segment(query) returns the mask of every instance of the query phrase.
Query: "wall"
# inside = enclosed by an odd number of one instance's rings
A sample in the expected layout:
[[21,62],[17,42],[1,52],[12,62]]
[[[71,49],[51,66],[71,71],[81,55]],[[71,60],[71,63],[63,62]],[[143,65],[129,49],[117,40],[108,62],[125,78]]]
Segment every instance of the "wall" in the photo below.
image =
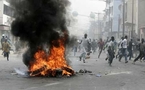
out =
[[[145,26],[145,0],[139,0],[138,5],[139,3],[138,8],[138,16],[139,14],[138,19],[138,29],[139,29],[144,26]],[[139,30],[138,33],[140,33]]]
[[3,24],[3,0],[0,0],[0,24]]

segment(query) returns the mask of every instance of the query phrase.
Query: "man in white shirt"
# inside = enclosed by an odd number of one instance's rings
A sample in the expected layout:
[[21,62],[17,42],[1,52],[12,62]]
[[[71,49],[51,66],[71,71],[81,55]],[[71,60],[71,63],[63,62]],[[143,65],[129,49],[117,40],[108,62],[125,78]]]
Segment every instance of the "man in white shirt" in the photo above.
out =
[[80,62],[82,58],[84,63],[85,63],[86,55],[87,54],[89,53],[89,44],[90,46],[89,42],[90,43],[87,37],[87,34],[85,34],[83,39],[82,40],[82,44],[81,42],[82,46],[82,53],[79,58],[80,58]]
[[124,55],[125,59],[125,63],[128,63],[127,58],[127,37],[126,35],[123,41],[122,42],[122,46],[121,44],[122,48],[122,55],[120,55],[119,60],[120,62],[121,60]]

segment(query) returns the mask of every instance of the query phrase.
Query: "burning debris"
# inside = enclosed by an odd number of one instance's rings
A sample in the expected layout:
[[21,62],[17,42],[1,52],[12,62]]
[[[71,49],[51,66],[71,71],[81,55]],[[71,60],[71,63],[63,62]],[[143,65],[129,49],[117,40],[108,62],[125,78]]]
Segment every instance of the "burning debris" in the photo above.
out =
[[[11,31],[13,35],[20,38],[20,40],[24,41],[28,43],[28,50],[24,53],[23,57],[23,61],[24,63],[28,68],[29,69],[28,74],[31,76],[56,76],[57,73],[61,73],[62,75],[66,75],[70,76],[74,74],[74,72],[70,66],[68,64],[65,58],[65,53],[67,44],[68,44],[70,39],[69,37],[69,33],[66,26],[66,20],[65,15],[67,6],[71,3],[67,0],[12,0],[11,4],[14,8],[15,12],[15,19],[12,23],[11,27]],[[46,51],[46,47],[49,47],[49,51],[47,53]]]
[[[35,61],[32,61],[32,63],[30,63],[30,68],[29,66],[30,74],[31,76],[35,76],[40,74],[43,75],[50,75],[55,76],[56,71],[62,71],[62,75],[70,75],[74,74],[74,71],[67,65],[64,55],[65,57],[65,51],[64,42],[65,38],[61,38],[61,39],[52,42],[52,46],[51,46],[49,51],[50,51],[48,56],[46,56],[46,53],[42,50],[39,51],[34,55]],[[59,43],[59,47],[54,46],[57,41]],[[41,72],[42,73],[37,73],[37,72]]]

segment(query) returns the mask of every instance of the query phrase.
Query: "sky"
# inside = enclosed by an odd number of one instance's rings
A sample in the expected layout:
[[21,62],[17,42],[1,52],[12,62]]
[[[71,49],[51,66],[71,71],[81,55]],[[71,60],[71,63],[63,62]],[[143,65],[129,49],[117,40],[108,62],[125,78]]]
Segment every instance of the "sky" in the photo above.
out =
[[[90,20],[89,16],[91,12],[102,13],[106,6],[106,3],[100,0],[101,1],[97,0],[70,0],[71,4],[71,11],[74,12],[72,11],[77,11],[79,15],[76,17],[75,16],[76,21],[75,24],[72,25],[70,29],[71,33],[75,35],[82,36],[83,36],[84,33],[89,33],[88,29],[89,29],[90,24]],[[89,17],[80,16],[83,15],[87,16]]]
[[104,2],[100,0],[70,0],[71,2],[71,7],[73,11],[77,11],[79,14],[88,15],[92,12],[98,12],[96,13],[100,12],[98,13],[103,12],[103,10],[104,10],[106,5],[105,2]]

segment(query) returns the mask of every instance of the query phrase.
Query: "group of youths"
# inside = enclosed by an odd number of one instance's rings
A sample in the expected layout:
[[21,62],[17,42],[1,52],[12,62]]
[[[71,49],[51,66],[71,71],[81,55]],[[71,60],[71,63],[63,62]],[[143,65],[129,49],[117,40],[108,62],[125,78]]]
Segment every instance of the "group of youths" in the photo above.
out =
[[133,56],[134,58],[133,51],[135,52],[139,51],[139,53],[137,57],[135,57],[134,61],[133,59],[133,63],[134,65],[136,61],[140,60],[142,62],[143,59],[145,62],[145,42],[144,44],[145,41],[142,37],[141,42],[135,44],[134,42],[136,41],[133,42],[133,39],[132,39],[129,41],[126,40],[128,39],[127,36],[123,37],[122,37],[120,42],[118,44],[118,49],[119,49],[117,54],[116,57],[117,58],[118,56],[120,62],[123,55],[125,58],[125,63],[128,63],[128,58],[127,60],[128,56],[130,61]]
[[106,43],[107,51],[107,56],[106,61],[108,58],[108,62],[111,67],[114,57],[115,59],[116,48],[118,45],[118,52],[116,56],[117,59],[117,55],[118,56],[120,63],[123,56],[125,57],[125,63],[128,63],[127,56],[128,58],[127,54],[128,56],[127,51],[128,53],[128,47],[127,36],[123,37],[122,36],[121,42],[120,40],[118,44],[117,44],[114,37],[112,36],[110,40]]
[[[135,49],[139,51],[139,55],[133,60],[133,64],[135,64],[136,61],[140,59],[141,61],[142,59],[145,60],[145,45],[144,41],[145,42],[143,38],[141,41],[141,43],[139,43],[136,45],[134,44],[132,38],[129,42],[128,39],[128,37],[126,36],[121,38],[121,39],[118,43],[116,42],[114,37],[112,35],[112,37],[107,39],[106,42],[102,42],[104,41],[101,39],[97,42],[96,42],[99,48],[99,52],[98,57],[99,58],[103,50],[106,50],[107,54],[107,56],[105,60],[108,60],[109,66],[111,66],[114,58],[116,58],[117,60],[117,57],[119,62],[121,62],[122,57],[125,57],[125,63],[128,63],[128,56],[130,61],[133,56],[133,47],[137,48]],[[95,48],[93,48],[93,40],[92,42],[87,38],[87,34],[84,34],[84,35],[83,39],[79,42],[82,48],[81,52],[82,50],[82,52],[80,56],[79,57],[80,61],[82,60],[85,64],[86,59],[91,56],[90,55],[90,54],[96,51],[97,47]],[[118,51],[117,49],[118,47]]]

